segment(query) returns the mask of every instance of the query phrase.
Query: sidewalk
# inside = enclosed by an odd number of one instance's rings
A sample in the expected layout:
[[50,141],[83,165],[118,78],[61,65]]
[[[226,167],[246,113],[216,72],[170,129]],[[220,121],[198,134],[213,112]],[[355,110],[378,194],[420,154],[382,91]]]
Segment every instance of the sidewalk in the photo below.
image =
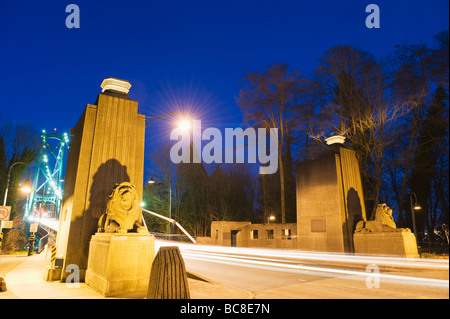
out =
[[[33,256],[19,255],[0,255],[0,260],[7,258],[11,259],[7,261],[13,264],[12,269],[0,269],[0,274],[5,280],[7,287],[7,292],[0,292],[0,299],[112,299],[123,298],[144,299],[147,292],[133,293],[111,297],[104,297],[84,283],[73,283],[67,284],[56,281],[52,282],[43,281],[43,264],[44,258],[43,254],[34,254]],[[191,299],[250,299],[254,297],[252,293],[231,287],[208,281],[198,280],[199,276],[195,276],[198,278],[188,278]],[[0,268],[2,267],[2,263],[0,263]]]

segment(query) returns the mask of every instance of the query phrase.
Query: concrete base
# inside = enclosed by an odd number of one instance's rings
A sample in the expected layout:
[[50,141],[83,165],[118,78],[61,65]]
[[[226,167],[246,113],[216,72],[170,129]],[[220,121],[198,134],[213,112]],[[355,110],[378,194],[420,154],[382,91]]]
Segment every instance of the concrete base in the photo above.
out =
[[43,275],[43,279],[46,281],[53,281],[60,280],[61,276],[61,273],[62,269],[60,268],[54,268],[52,271],[51,266],[52,265],[45,265],[44,268]]
[[417,258],[419,257],[415,235],[410,232],[375,232],[371,233],[354,233],[354,245],[356,254],[371,254],[392,256],[412,258]]
[[91,239],[89,248],[88,267],[86,273],[85,282],[91,287],[99,292],[104,296],[110,296],[137,291],[147,291],[152,264],[155,257],[154,237],[151,235],[146,235],[134,233],[130,233],[122,235],[116,234],[96,233]]

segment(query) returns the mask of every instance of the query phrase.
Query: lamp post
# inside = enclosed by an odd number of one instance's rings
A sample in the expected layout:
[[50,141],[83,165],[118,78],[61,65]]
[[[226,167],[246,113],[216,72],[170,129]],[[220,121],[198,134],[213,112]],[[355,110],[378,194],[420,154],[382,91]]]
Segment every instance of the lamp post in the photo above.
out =
[[[32,190],[32,187],[30,179],[30,168],[26,163],[22,162],[14,162],[10,167],[8,171],[6,188],[3,202],[3,206],[6,206],[8,190],[9,190],[10,177],[12,169],[15,165],[21,164],[26,166],[28,169],[28,173],[27,177],[25,181],[20,188],[22,192],[29,194]],[[0,221],[0,233],[2,233],[2,224]]]
[[[146,126],[147,127],[162,119],[168,118],[171,117],[182,116],[178,123],[178,128],[184,130],[189,130],[191,127],[191,123],[186,113],[170,112],[155,116],[145,116],[146,119],[148,123]],[[169,191],[169,219],[171,219],[172,197],[172,186],[169,177],[169,183],[168,187]],[[150,184],[155,184],[155,179],[154,181],[152,177],[148,182]],[[169,236],[171,233],[171,227],[169,224]]]
[[189,129],[190,127],[188,116],[186,113],[173,112],[169,112],[156,116],[145,116],[147,122],[146,127],[146,128],[151,125],[160,120],[171,117],[177,117],[182,116],[182,117],[179,123],[179,128],[185,129]]
[[16,163],[12,164],[8,171],[7,179],[7,183],[4,197],[3,206],[6,206],[7,196],[9,187],[10,177],[11,172],[13,167],[18,164],[20,164],[25,165],[28,169],[28,175],[25,181],[22,185],[20,189],[25,193],[29,193],[28,194],[32,191],[32,187],[30,179],[30,168],[26,163],[22,162],[14,162]]
[[[414,234],[416,237],[417,238],[416,224],[415,219],[415,211],[417,210],[421,210],[421,207],[417,200],[417,195],[413,192],[411,192],[410,197],[410,203],[412,218],[413,224],[413,228]],[[413,195],[415,200],[413,205]]]
[[[168,189],[169,191],[169,217],[171,220],[171,215],[172,201],[172,197],[171,182],[169,181]],[[153,177],[147,182],[150,184],[154,184],[156,183],[154,179],[153,181]],[[171,228],[169,224],[169,236],[171,233]]]

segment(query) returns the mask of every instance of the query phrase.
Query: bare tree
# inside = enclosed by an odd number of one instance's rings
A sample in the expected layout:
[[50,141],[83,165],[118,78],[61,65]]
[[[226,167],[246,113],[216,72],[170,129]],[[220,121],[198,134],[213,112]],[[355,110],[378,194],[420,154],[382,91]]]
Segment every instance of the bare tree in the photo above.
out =
[[409,178],[417,139],[419,135],[419,130],[423,115],[425,105],[430,100],[430,90],[433,83],[432,52],[426,45],[406,45],[402,46],[398,46],[392,59],[395,69],[392,75],[392,82],[393,92],[405,107],[408,111],[406,115],[410,126],[408,143],[404,159],[403,168],[403,178],[400,190],[400,196],[398,204],[399,208],[399,218],[398,222],[401,226],[404,222],[403,214],[405,209],[407,194],[408,178]]
[[[286,64],[279,63],[269,67],[263,72],[259,72],[247,73],[243,80],[244,85],[239,94],[237,101],[244,116],[244,121],[251,125],[260,127],[262,125],[268,129],[273,128],[278,128],[279,135],[278,142],[278,162],[280,181],[281,209],[282,223],[286,223],[286,161],[290,162],[292,141],[294,140],[295,110],[302,79],[298,71],[289,72]],[[283,154],[287,156],[283,160]]]
[[392,141],[396,120],[403,115],[404,109],[389,93],[386,87],[386,78],[382,66],[368,53],[361,50],[346,46],[338,46],[330,49],[322,59],[315,75],[319,82],[323,84],[323,91],[328,93],[332,98],[328,99],[329,103],[327,107],[335,110],[335,123],[334,130],[339,134],[347,137],[352,147],[356,151],[362,174],[366,202],[371,204],[373,217],[380,195],[380,191],[383,180],[383,174],[385,155],[386,150]]

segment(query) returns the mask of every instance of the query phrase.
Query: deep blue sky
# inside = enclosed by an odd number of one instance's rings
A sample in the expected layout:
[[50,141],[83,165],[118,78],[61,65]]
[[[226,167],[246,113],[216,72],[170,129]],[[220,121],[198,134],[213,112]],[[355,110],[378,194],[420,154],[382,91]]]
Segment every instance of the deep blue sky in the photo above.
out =
[[[433,35],[449,27],[448,0],[381,0],[255,1],[210,0],[206,1],[115,1],[111,0],[23,1],[0,0],[0,119],[31,123],[38,129],[66,131],[74,126],[88,103],[94,103],[103,79],[110,76],[128,80],[132,85],[130,96],[139,102],[140,112],[149,116],[179,109],[185,105],[195,110],[206,126],[227,127],[241,127],[241,115],[234,99],[238,94],[242,77],[249,71],[263,71],[267,65],[277,62],[284,62],[308,75],[314,71],[318,59],[332,46],[341,44],[357,46],[379,57],[393,51],[395,44],[426,42],[432,43]],[[381,12],[381,29],[367,29],[365,6],[371,3],[379,5]],[[78,4],[81,14],[81,28],[69,29],[65,27],[66,6],[71,3]],[[168,131],[162,135],[154,133],[160,129],[156,126],[147,130],[147,141],[154,135],[169,141]]]

